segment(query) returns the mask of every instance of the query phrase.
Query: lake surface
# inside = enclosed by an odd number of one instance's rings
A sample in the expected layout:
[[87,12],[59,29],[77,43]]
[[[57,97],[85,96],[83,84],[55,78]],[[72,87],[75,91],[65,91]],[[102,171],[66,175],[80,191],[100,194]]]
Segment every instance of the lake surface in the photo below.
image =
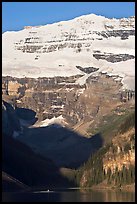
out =
[[64,191],[48,191],[50,192],[45,191],[25,192],[16,193],[10,192],[6,193],[2,193],[2,201],[5,202],[135,202],[135,192],[114,191],[109,190],[99,191],[94,191],[92,190],[88,191],[72,190],[68,190]]

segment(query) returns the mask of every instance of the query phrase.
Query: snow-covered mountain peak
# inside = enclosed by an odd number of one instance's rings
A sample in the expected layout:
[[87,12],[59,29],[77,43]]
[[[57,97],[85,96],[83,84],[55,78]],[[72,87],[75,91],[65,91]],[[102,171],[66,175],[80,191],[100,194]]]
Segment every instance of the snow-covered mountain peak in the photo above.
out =
[[96,21],[98,19],[99,20],[103,20],[107,18],[105,16],[97,15],[93,13],[85,15],[84,15],[74,18],[76,20],[87,20],[91,21],[89,20]]
[[[131,25],[132,26],[134,27],[135,21],[135,16],[132,16],[128,18],[123,18],[119,19],[113,18],[111,19],[101,15],[97,15],[92,13],[93,14],[83,15],[79,17],[76,17],[70,20],[57,22],[49,24],[44,25],[32,26],[24,26],[24,29],[26,30],[36,29],[36,30],[40,28],[40,30],[50,27],[62,27],[62,28],[66,26],[67,25],[71,27],[78,23],[80,27],[84,22],[86,28],[86,24],[90,24],[94,23],[97,24],[99,23],[104,25],[104,30],[105,28],[105,24],[110,23],[115,25],[113,26],[121,26],[121,22],[124,23],[129,23],[129,29]],[[98,27],[97,30],[102,29],[102,27]],[[95,31],[95,26],[94,29]]]
[[[63,21],[51,24],[36,26],[27,26],[22,30],[3,33],[2,38],[2,55],[3,59],[2,70],[3,75],[9,75],[19,77],[30,77],[34,78],[43,77],[68,76],[79,75],[84,75],[87,80],[86,74],[90,74],[86,71],[82,70],[87,67],[92,67],[100,69],[96,72],[106,71],[110,74],[121,74],[123,77],[123,82],[128,87],[131,78],[134,84],[134,76],[135,36],[135,18],[133,17],[117,19],[111,19],[93,14],[87,14],[68,21]],[[126,72],[130,69],[130,73]],[[124,66],[128,64],[128,67]]]

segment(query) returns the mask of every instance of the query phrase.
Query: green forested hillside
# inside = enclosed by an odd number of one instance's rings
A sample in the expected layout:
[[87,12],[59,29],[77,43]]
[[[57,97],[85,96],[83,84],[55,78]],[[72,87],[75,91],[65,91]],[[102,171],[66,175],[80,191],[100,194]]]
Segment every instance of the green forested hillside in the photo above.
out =
[[[113,117],[108,124],[102,126],[102,128],[100,125],[100,130],[102,131],[103,135],[103,137],[111,135],[111,131],[115,132],[115,135],[113,139],[92,156],[91,156],[87,162],[76,171],[76,176],[75,178],[78,186],[85,187],[90,187],[94,185],[100,184],[104,183],[102,184],[109,186],[114,186],[116,187],[134,183],[135,181],[135,165],[134,161],[135,141],[135,114],[134,110],[130,110],[120,117],[114,120],[114,115]],[[111,122],[114,121],[114,123]]]

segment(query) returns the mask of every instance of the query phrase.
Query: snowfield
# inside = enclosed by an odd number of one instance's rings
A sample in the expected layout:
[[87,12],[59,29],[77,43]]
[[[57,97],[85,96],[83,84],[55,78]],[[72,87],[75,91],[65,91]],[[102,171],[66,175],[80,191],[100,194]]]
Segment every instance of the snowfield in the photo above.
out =
[[65,122],[65,117],[64,119],[62,115],[59,115],[61,116],[50,118],[52,119],[46,119],[42,121],[37,123],[34,125],[32,126],[35,127],[44,127],[52,125],[56,126],[57,128],[59,127],[63,127],[68,124]]
[[[122,32],[135,31],[135,17],[119,19],[109,19],[102,16],[98,16],[94,14],[89,14],[67,21],[63,21],[43,26],[31,27],[27,27],[19,31],[6,32],[2,34],[2,76],[25,77],[30,77],[34,78],[43,77],[68,76],[79,75],[84,75],[75,82],[81,84],[85,83],[87,78],[92,74],[86,74],[82,71],[76,68],[76,66],[87,67],[94,67],[100,69],[94,73],[105,72],[109,74],[122,76],[123,88],[134,89],[135,75],[135,58],[113,63],[102,59],[97,59],[92,55],[96,52],[103,54],[110,53],[115,55],[122,54],[126,54],[135,56],[135,35],[129,35],[127,39],[122,40],[120,36],[115,37],[113,36],[108,36],[107,32],[116,31]],[[106,37],[102,36],[101,32],[105,32]]]

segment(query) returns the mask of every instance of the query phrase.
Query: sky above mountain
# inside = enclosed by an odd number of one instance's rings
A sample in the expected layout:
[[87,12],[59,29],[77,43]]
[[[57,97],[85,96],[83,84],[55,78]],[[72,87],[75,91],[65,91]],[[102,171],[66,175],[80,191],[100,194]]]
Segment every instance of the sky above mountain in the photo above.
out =
[[134,16],[135,14],[135,2],[2,2],[2,32],[9,31],[15,31],[23,29],[24,26],[29,26],[44,25],[56,22],[68,20],[72,19],[79,16],[93,13],[97,15],[101,15],[106,17],[109,18],[120,18]]

